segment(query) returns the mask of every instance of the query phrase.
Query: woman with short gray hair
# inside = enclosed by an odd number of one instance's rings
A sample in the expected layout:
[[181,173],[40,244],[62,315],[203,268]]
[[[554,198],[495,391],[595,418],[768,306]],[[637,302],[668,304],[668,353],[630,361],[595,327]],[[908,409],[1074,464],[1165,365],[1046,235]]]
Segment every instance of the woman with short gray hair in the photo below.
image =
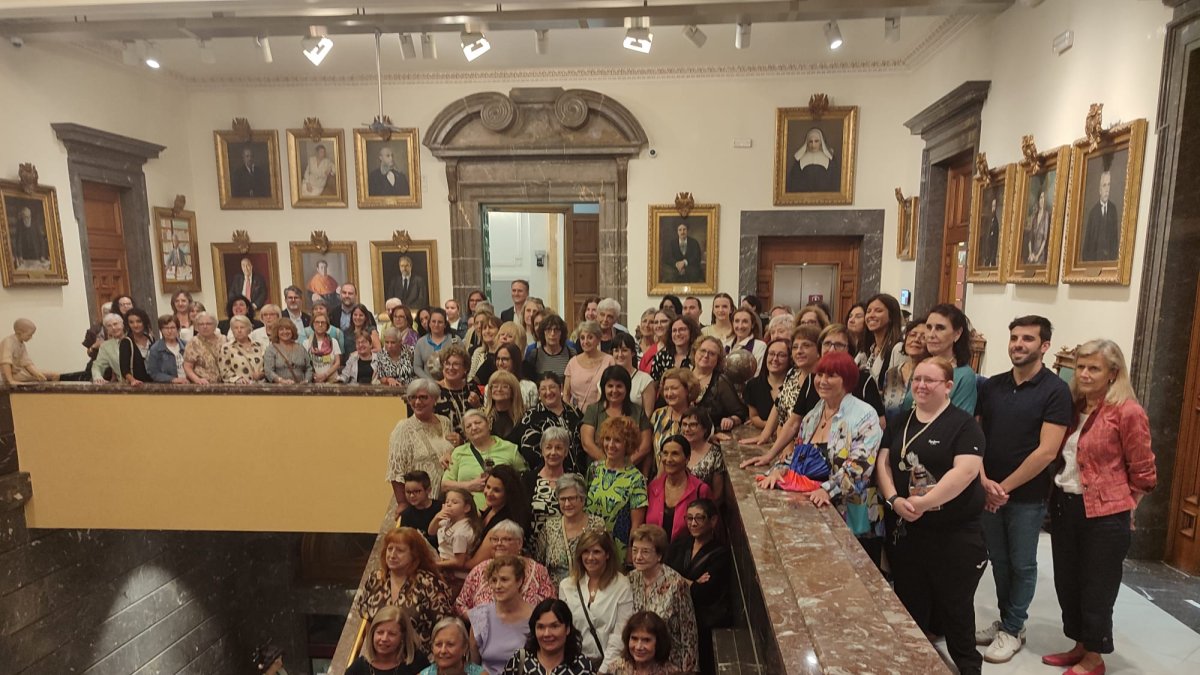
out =
[[203,385],[220,383],[220,357],[223,345],[223,341],[217,329],[218,323],[214,315],[206,311],[201,311],[194,317],[192,322],[196,332],[193,339],[189,341],[184,351],[184,370],[191,383]]
[[250,335],[254,327],[252,322],[246,315],[232,315],[229,320],[230,339],[222,345],[220,364],[221,381],[230,384],[253,384],[265,378],[264,363],[264,350],[261,344],[252,340]]
[[565,473],[564,463],[569,453],[570,434],[565,428],[553,427],[542,433],[538,452],[542,465],[537,471],[531,470],[523,474],[522,481],[526,493],[531,499],[531,541],[536,542],[542,528],[547,519],[560,514],[555,487],[556,483]]
[[372,360],[375,382],[389,386],[406,386],[415,376],[413,365],[413,349],[404,343],[400,329],[393,325],[389,325],[383,330],[382,335],[383,348],[375,353]]
[[434,405],[442,392],[436,382],[426,379],[416,379],[409,383],[406,390],[406,400],[410,415],[396,425],[389,439],[389,460],[386,480],[391,484],[398,507],[406,505],[404,490],[404,474],[415,471],[424,471],[430,476],[430,496],[435,499],[440,497],[443,471],[443,460],[448,460],[453,447],[447,437],[451,432],[450,422],[446,417],[434,414]]
[[[545,563],[556,588],[569,573],[571,563],[580,537],[589,530],[604,532],[606,528],[604,519],[597,515],[587,513],[584,508],[587,488],[582,477],[577,474],[562,474],[556,481],[554,488],[558,514],[549,517],[535,539],[537,558]],[[553,431],[557,429],[547,430],[544,440]]]

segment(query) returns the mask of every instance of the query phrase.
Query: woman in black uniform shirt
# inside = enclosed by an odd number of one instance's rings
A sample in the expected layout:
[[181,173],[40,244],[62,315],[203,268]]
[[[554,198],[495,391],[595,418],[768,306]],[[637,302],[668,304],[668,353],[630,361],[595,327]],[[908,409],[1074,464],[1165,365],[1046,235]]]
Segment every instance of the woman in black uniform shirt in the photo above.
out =
[[791,366],[789,340],[777,339],[769,342],[765,351],[763,366],[759,374],[747,383],[744,392],[744,399],[749,411],[749,423],[760,430],[765,428]]
[[889,528],[886,544],[896,593],[921,628],[929,633],[932,618],[944,630],[950,657],[963,675],[981,673],[982,659],[974,640],[975,618],[973,598],[988,559],[979,520],[986,500],[979,477],[986,440],[974,417],[949,403],[953,385],[953,367],[945,358],[933,357],[918,364],[911,381],[915,407],[889,421],[875,467],[880,494],[899,517]]

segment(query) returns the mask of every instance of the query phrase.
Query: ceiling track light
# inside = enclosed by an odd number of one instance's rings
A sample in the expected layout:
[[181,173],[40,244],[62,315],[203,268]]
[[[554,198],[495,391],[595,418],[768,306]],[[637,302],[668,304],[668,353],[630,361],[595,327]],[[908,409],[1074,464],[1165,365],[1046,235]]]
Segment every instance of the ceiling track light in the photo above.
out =
[[650,53],[652,46],[653,36],[648,27],[649,18],[643,17],[629,17],[626,22],[628,26],[627,32],[623,42],[624,48],[641,53]]
[[838,50],[843,44],[843,39],[838,24],[836,20],[831,20],[825,24],[823,31],[830,50]]
[[260,52],[263,62],[269,64],[273,62],[273,56],[269,40],[269,37],[266,36],[256,37],[255,41],[256,45]]
[[685,25],[682,30],[683,34],[698,48],[702,48],[706,42],[707,38],[706,34],[696,25]]
[[303,55],[315,66],[319,66],[332,50],[334,42],[328,37],[325,26],[309,26],[308,35],[301,40]]
[[406,33],[400,33],[398,36],[403,60],[415,59],[416,55],[415,50],[415,46],[411,35]]
[[161,68],[161,58],[159,48],[153,42],[148,42],[146,45],[146,50],[144,60],[145,65],[153,69],[157,69]]
[[898,17],[886,17],[884,20],[884,35],[885,41],[894,43],[899,41],[900,37],[900,23],[901,19]]
[[746,22],[744,23],[738,23],[736,27],[735,38],[735,48],[740,50],[749,48],[751,41],[751,23]]
[[215,52],[211,46],[210,41],[201,39],[199,43],[200,58],[201,62],[208,65],[212,65],[216,63],[216,56]]
[[544,55],[548,53],[549,44],[548,41],[548,29],[537,29],[535,32],[535,50],[538,55]]
[[464,31],[461,35],[461,42],[464,55],[468,62],[472,62],[490,50],[491,46],[489,42],[482,32],[470,31]]
[[436,43],[434,42],[433,35],[429,33],[422,33],[420,39],[422,51],[422,58],[428,60],[437,60],[437,54]]

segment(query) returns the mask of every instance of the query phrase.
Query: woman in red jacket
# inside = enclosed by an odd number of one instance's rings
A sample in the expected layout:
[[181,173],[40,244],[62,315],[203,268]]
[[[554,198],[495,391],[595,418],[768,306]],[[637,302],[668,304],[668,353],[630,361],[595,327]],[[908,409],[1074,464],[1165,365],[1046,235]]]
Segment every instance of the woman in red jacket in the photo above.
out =
[[1043,656],[1044,664],[1070,668],[1067,673],[1103,675],[1105,667],[1102,655],[1113,652],[1112,615],[1122,576],[1122,564],[1130,546],[1133,512],[1142,497],[1156,486],[1156,470],[1146,413],[1135,398],[1124,356],[1114,341],[1093,340],[1078,348],[1074,378],[1071,385],[1076,414],[1061,450],[1050,506],[1055,587],[1062,613],[1065,636],[1076,641],[1071,651]]

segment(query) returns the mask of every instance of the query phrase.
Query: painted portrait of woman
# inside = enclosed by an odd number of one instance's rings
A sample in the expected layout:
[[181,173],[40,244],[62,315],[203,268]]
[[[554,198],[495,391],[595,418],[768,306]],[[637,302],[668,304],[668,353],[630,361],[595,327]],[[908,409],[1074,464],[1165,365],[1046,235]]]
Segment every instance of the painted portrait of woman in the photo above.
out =
[[841,162],[830,148],[821,129],[813,127],[806,132],[804,143],[793,156],[794,162],[790,164],[786,180],[786,192],[806,193],[811,192],[836,192],[840,190],[841,176]]

